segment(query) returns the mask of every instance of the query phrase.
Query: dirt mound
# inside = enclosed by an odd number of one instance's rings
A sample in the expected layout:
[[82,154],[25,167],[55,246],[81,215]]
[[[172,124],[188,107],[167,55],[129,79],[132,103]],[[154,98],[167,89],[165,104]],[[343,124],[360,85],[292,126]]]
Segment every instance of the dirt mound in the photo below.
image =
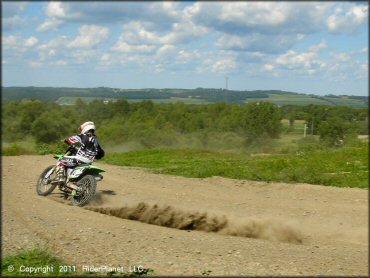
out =
[[238,236],[252,238],[257,238],[275,241],[294,243],[302,243],[303,235],[299,230],[291,225],[273,220],[253,219],[238,223],[231,221],[225,216],[210,216],[206,213],[202,212],[187,212],[176,209],[170,206],[149,205],[142,202],[135,206],[131,207],[109,208],[105,208],[87,207],[86,209],[104,214],[126,219],[139,221],[145,223],[184,230],[194,230],[208,232],[214,232],[234,236]]

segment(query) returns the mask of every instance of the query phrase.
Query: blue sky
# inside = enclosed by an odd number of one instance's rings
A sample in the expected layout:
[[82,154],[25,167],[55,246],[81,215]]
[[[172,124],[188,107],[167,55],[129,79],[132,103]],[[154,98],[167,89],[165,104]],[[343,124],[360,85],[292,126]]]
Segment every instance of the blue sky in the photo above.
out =
[[2,2],[2,86],[104,87],[121,88],[225,88],[228,76],[228,88],[235,90],[255,90],[274,89],[322,95],[333,94],[368,95],[368,2],[257,2],[192,2],[102,2]]

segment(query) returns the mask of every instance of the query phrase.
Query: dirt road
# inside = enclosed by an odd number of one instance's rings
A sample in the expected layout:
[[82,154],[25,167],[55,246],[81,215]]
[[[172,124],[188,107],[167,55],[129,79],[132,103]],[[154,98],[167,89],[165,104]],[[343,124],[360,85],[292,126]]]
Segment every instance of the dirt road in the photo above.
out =
[[[211,275],[368,275],[368,190],[330,187],[302,184],[268,183],[226,179],[218,177],[196,179],[152,174],[143,170],[96,163],[106,170],[103,181],[98,183],[98,194],[88,209],[71,206],[57,194],[47,197],[36,196],[35,184],[42,170],[56,161],[50,156],[2,157],[2,241],[3,255],[16,253],[20,249],[38,245],[80,269],[84,266],[104,266],[123,267],[127,270],[134,265],[152,269],[156,275],[199,275],[207,273]],[[141,221],[123,219],[112,215],[134,218]],[[149,224],[144,222],[163,224],[174,228]]]

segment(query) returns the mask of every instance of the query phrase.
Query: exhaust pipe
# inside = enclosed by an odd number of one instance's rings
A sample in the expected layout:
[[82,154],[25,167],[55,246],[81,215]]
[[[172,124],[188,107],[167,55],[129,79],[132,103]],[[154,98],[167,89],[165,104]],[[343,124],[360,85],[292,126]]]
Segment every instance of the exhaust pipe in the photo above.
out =
[[97,175],[94,176],[94,177],[96,181],[100,181],[103,180],[103,176],[99,174]]

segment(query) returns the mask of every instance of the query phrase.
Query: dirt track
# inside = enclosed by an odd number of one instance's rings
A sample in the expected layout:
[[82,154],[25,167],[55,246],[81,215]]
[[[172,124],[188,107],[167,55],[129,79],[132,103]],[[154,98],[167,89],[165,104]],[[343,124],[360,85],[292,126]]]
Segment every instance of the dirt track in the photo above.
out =
[[[81,265],[108,266],[141,266],[153,269],[156,275],[200,275],[207,270],[212,275],[363,275],[368,275],[368,190],[330,187],[302,184],[265,183],[226,179],[218,177],[197,179],[151,174],[143,170],[96,163],[106,170],[103,181],[98,184],[98,195],[88,207],[96,211],[71,206],[56,193],[49,197],[36,196],[35,185],[39,175],[45,167],[54,163],[52,156],[2,157],[2,247],[3,255],[13,254],[19,249],[37,245],[48,248],[52,253],[81,269]],[[157,219],[166,212],[172,220],[180,218],[185,221],[200,215],[207,225],[226,221],[228,227],[210,232],[194,230],[189,225],[181,230],[124,219],[96,212],[116,213],[120,210],[120,215],[127,217],[128,211],[143,212],[137,219],[145,222],[168,223]]]

